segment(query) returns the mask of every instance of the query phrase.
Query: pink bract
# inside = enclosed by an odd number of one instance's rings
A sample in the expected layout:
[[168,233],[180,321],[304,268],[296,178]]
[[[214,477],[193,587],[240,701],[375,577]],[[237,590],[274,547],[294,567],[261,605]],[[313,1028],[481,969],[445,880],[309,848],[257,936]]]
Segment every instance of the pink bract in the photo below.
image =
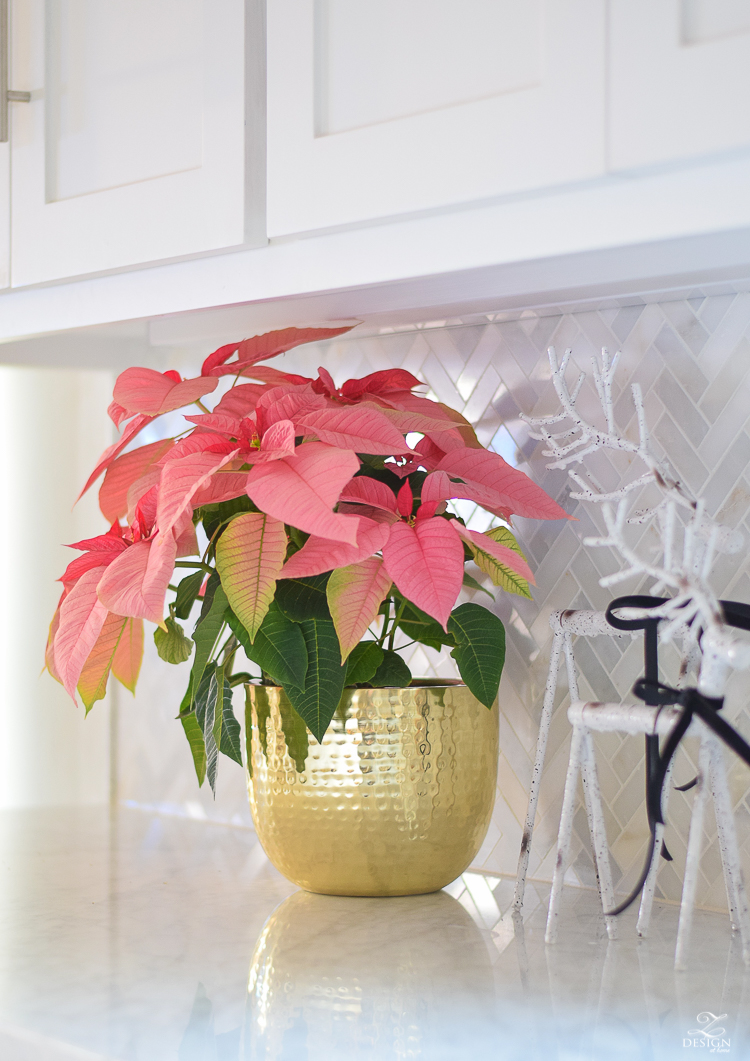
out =
[[[534,519],[569,518],[556,502],[523,473],[480,445],[472,426],[456,411],[413,391],[423,384],[407,370],[392,368],[338,385],[324,366],[314,378],[259,364],[303,343],[331,339],[349,330],[345,327],[283,329],[222,346],[205,359],[200,376],[184,379],[176,372],[130,367],[118,376],[109,415],[123,433],[102,455],[83,492],[104,472],[99,505],[111,529],[72,546],[83,553],[68,565],[62,577],[64,591],[50,630],[47,667],[74,698],[77,688],[87,708],[103,695],[110,672],[134,689],[142,648],[142,619],[150,620],[174,637],[174,605],[166,612],[166,595],[179,564],[211,577],[201,588],[208,609],[219,582],[252,644],[274,601],[279,579],[288,585],[332,573],[326,596],[344,660],[393,598],[435,619],[444,631],[462,590],[466,557],[478,555],[482,570],[501,568],[532,584],[530,566],[514,548],[465,526],[447,506],[457,500],[474,502],[507,523],[513,514]],[[180,435],[131,448],[138,433],[162,415],[184,410]],[[202,522],[206,535],[199,545],[195,527]],[[405,440],[410,432],[422,436],[413,446]],[[223,379],[236,376],[231,389]]]

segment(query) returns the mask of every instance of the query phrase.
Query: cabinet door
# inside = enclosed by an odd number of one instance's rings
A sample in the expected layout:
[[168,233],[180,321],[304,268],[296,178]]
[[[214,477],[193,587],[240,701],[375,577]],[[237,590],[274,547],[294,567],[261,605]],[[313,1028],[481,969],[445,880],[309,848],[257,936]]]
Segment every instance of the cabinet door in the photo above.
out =
[[15,105],[6,99],[6,92],[13,89],[12,72],[9,68],[10,52],[8,39],[9,27],[9,12],[7,0],[0,0],[0,289],[9,286],[10,281],[9,277],[10,195],[9,168],[9,125],[10,113]]
[[609,163],[613,170],[652,165],[750,145],[750,4],[745,0],[611,0],[610,65]]
[[32,90],[32,103],[14,108],[11,159],[12,215],[12,284],[18,286],[205,252],[245,242],[247,224],[245,196],[245,0],[15,0],[12,39],[15,88]]
[[10,282],[9,258],[10,214],[9,157],[9,144],[0,142],[0,289],[8,287]]
[[602,175],[604,167],[604,0],[268,0],[268,235],[276,236],[469,202]]

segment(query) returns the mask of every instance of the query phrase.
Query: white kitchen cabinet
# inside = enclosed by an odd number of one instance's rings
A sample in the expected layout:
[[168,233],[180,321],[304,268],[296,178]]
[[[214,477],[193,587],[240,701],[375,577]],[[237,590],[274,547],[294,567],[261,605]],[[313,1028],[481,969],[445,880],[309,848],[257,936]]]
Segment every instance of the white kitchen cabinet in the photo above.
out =
[[605,169],[604,89],[605,0],[377,0],[268,0],[268,235],[280,236],[431,210],[600,177]]
[[0,0],[0,289],[8,287],[10,280],[9,258],[10,220],[9,214],[10,200],[8,127],[9,112],[11,105],[7,97],[8,91],[12,90],[11,73],[9,69],[9,19],[8,0]]
[[13,88],[32,91],[31,103],[13,105],[11,133],[11,279],[15,287],[204,253],[258,241],[262,233],[262,181],[257,178],[263,164],[262,122],[257,115],[257,100],[247,96],[246,59],[250,80],[262,76],[263,56],[261,5],[253,0],[95,0],[13,0],[12,50]]
[[10,262],[9,258],[10,252],[10,219],[9,215],[10,203],[9,162],[9,149],[7,143],[0,143],[0,289],[7,288],[10,282]]
[[656,165],[750,146],[750,3],[746,0],[611,0],[609,74],[610,96],[608,162],[613,171]]

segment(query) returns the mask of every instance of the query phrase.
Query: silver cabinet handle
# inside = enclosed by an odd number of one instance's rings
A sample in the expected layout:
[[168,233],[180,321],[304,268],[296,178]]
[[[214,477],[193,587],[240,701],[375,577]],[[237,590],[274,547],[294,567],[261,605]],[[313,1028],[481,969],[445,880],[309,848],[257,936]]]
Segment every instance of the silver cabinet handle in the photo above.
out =
[[0,143],[7,142],[9,138],[9,122],[8,103],[13,102],[31,102],[31,92],[25,91],[9,90],[8,85],[9,63],[9,19],[8,0],[0,0]]

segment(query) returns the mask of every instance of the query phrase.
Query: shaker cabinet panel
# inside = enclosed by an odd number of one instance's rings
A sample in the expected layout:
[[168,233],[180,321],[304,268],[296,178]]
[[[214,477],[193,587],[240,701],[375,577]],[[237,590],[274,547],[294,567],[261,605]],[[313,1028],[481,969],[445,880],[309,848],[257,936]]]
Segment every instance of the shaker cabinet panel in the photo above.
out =
[[268,234],[278,236],[426,210],[600,176],[604,169],[604,0],[377,0],[268,0]]
[[608,152],[610,169],[618,170],[665,163],[750,146],[750,4],[745,0],[611,0],[609,72],[610,103]]
[[243,0],[42,0],[14,0],[12,42],[15,87],[32,91],[31,103],[13,108],[11,138],[12,280],[14,287],[194,254],[243,243],[245,236],[245,17]]

